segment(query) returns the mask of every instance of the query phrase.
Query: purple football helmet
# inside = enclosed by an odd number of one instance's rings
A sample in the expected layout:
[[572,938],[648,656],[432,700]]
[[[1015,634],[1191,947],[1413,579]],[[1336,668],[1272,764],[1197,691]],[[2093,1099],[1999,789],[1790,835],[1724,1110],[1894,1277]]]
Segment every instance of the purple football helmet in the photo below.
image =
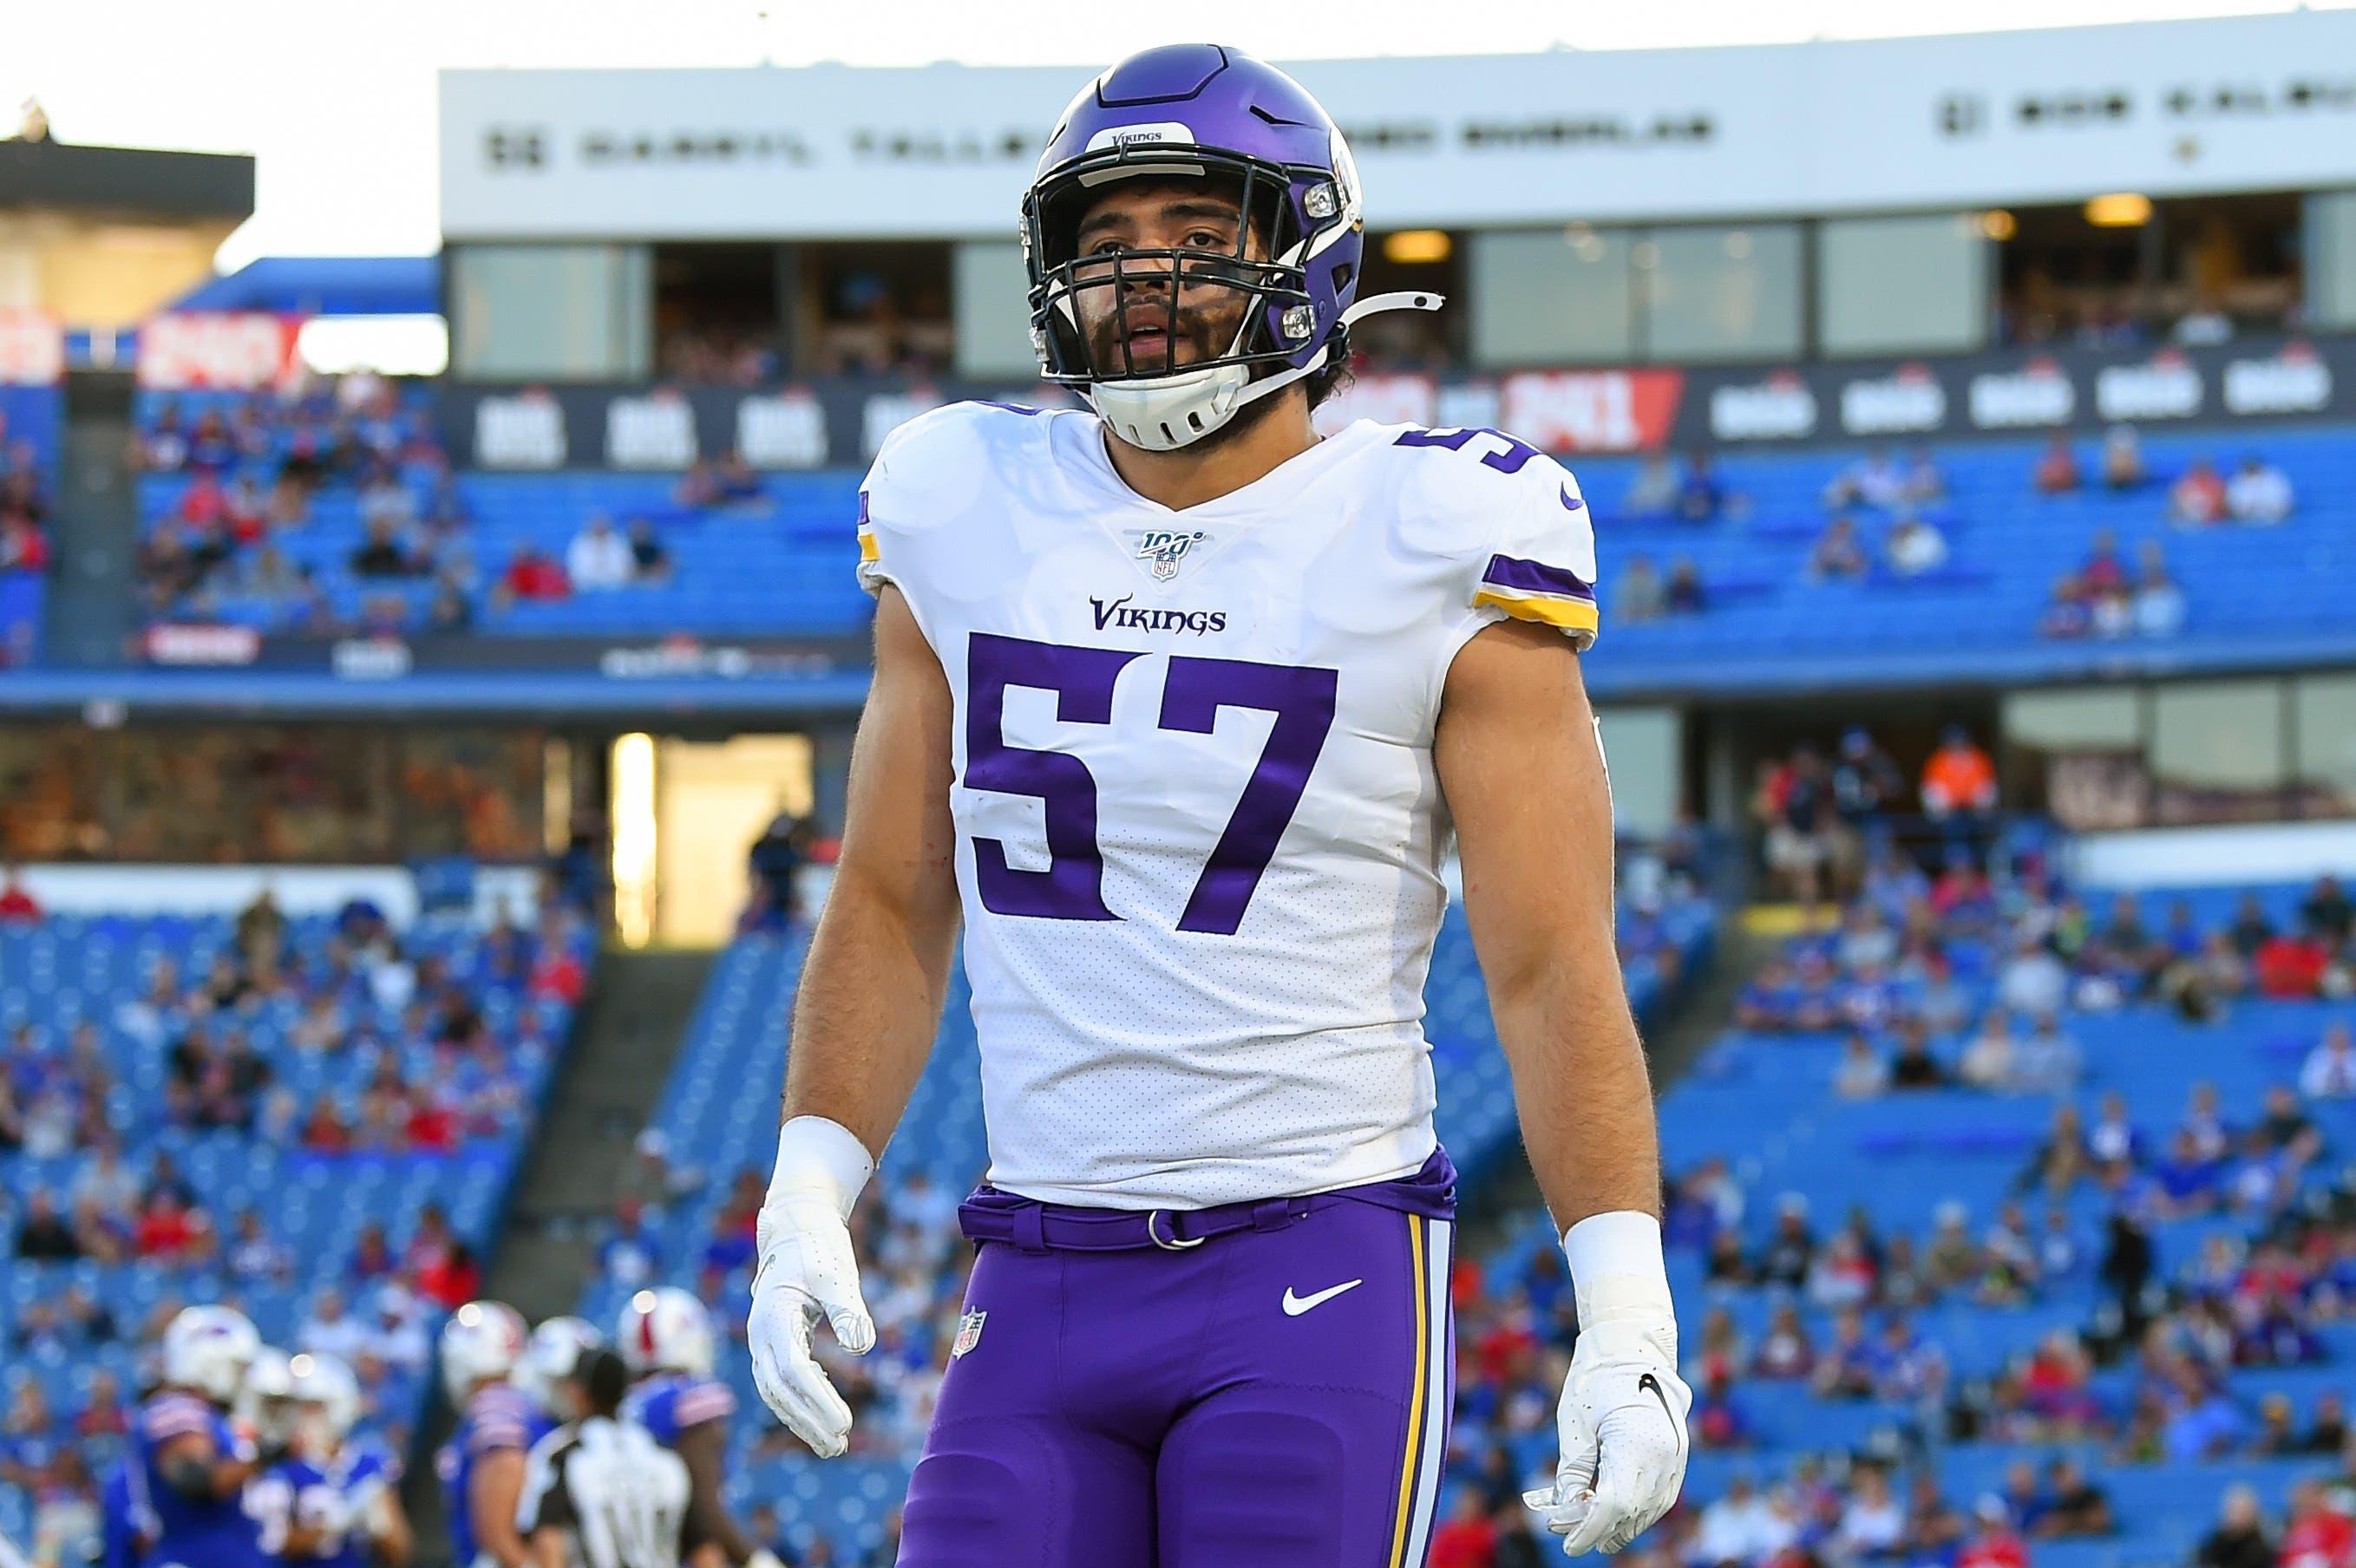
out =
[[[1286,73],[1230,48],[1177,44],[1141,52],[1104,71],[1070,102],[1050,138],[1022,206],[1033,339],[1047,380],[1079,388],[1108,427],[1126,443],[1152,451],[1179,448],[1218,430],[1244,405],[1312,374],[1345,355],[1349,323],[1379,309],[1439,307],[1440,295],[1400,293],[1356,302],[1364,244],[1359,177],[1343,135],[1317,101]],[[1215,182],[1243,213],[1232,250],[1109,248],[1081,256],[1077,229],[1095,193],[1112,181],[1140,177]],[[1234,341],[1183,366],[1173,363],[1183,289],[1227,288],[1248,296]],[[1141,368],[1123,323],[1141,303],[1169,324],[1165,346]],[[1120,305],[1108,341],[1091,342],[1077,304],[1089,289],[1108,290]]]

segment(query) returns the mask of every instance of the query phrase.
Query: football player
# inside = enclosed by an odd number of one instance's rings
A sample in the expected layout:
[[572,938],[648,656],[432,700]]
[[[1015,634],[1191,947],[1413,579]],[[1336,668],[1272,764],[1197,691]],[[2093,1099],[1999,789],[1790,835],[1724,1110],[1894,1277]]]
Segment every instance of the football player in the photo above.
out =
[[398,1567],[410,1560],[412,1537],[397,1493],[401,1472],[398,1460],[374,1444],[354,1442],[351,1435],[361,1411],[359,1381],[340,1360],[307,1352],[292,1358],[288,1369],[286,1453],[249,1491],[249,1507],[262,1520],[264,1543],[285,1562],[326,1564],[332,1568]]
[[241,1312],[219,1305],[184,1308],[167,1325],[162,1339],[160,1384],[137,1413],[125,1461],[127,1514],[143,1563],[252,1568],[270,1560],[262,1550],[258,1521],[243,1507],[243,1493],[256,1471],[255,1444],[233,1425],[230,1414],[261,1348],[257,1332]]
[[754,1543],[729,1516],[723,1496],[727,1430],[737,1403],[732,1390],[713,1377],[716,1348],[709,1317],[701,1301],[685,1290],[670,1286],[637,1291],[621,1312],[615,1340],[623,1361],[635,1381],[623,1413],[685,1462],[691,1485],[689,1522],[692,1540],[715,1544],[729,1563],[756,1568],[783,1568],[776,1555]]
[[567,1315],[548,1318],[532,1330],[513,1381],[530,1396],[541,1413],[534,1427],[534,1442],[570,1417],[563,1387],[584,1352],[604,1347],[604,1339],[592,1325],[581,1317]]
[[461,1568],[531,1568],[532,1559],[516,1524],[527,1456],[540,1418],[530,1395],[510,1380],[527,1346],[526,1326],[514,1309],[499,1302],[477,1301],[460,1307],[444,1325],[438,1342],[444,1388],[460,1415],[456,1429],[436,1456],[437,1474],[444,1485],[454,1560]]
[[874,1342],[846,1221],[928,1058],[961,922],[991,1161],[960,1222],[980,1251],[905,1515],[902,1568],[1022,1563],[1033,1568],[1424,1562],[1448,1426],[1452,1168],[1437,1142],[1422,998],[1451,838],[1528,1152],[1566,1245],[1582,1327],[1559,1407],[1557,1481],[1530,1500],[1570,1553],[1622,1548],[1674,1502],[1687,1461],[1687,1408],[1660,1239],[1656,1133],[1647,1074],[1614,953],[1612,802],[1580,658],[1597,631],[1594,539],[1576,483],[1553,459],[1498,431],[1355,424],[1321,440],[1311,410],[1336,389],[1354,322],[1376,310],[1436,306],[1428,293],[1356,298],[1364,251],[1359,177],[1333,119],[1289,76],[1231,48],[1174,45],[1131,57],[1085,86],[1055,125],[1023,206],[1032,331],[1047,379],[1079,392],[1085,411],[959,403],[915,419],[886,440],[860,493],[859,580],[877,596],[874,677],[854,752],[841,856],[802,980],[748,1330],[756,1385],[768,1406],[819,1456],[843,1452],[851,1414],[809,1349],[819,1318],[852,1353]]

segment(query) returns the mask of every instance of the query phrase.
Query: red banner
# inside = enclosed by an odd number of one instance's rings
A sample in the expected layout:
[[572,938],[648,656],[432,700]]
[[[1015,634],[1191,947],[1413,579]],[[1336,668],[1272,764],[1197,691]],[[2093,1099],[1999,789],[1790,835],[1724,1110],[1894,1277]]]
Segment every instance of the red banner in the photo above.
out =
[[1501,428],[1549,452],[1622,452],[1659,447],[1668,443],[1683,386],[1683,373],[1674,369],[1522,372],[1504,378]]
[[165,390],[204,389],[253,390],[282,385],[299,370],[296,346],[303,317],[260,313],[178,313],[155,316],[141,326],[138,347],[137,381],[143,389]]
[[64,334],[58,321],[39,312],[0,310],[0,384],[36,386],[54,385],[61,379],[64,368]]

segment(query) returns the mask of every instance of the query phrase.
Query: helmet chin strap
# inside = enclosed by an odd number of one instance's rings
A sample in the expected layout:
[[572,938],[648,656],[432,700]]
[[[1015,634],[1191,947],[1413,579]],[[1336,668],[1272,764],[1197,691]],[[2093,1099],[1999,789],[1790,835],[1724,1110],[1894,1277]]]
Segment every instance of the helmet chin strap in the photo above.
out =
[[[1330,344],[1303,363],[1255,381],[1241,381],[1244,367],[1224,366],[1165,377],[1089,386],[1086,394],[1091,406],[1123,442],[1147,451],[1177,450],[1222,428],[1239,409],[1323,369],[1330,357]],[[1338,324],[1344,328],[1369,315],[1398,309],[1438,311],[1445,297],[1430,291],[1399,291],[1373,296],[1352,304]]]

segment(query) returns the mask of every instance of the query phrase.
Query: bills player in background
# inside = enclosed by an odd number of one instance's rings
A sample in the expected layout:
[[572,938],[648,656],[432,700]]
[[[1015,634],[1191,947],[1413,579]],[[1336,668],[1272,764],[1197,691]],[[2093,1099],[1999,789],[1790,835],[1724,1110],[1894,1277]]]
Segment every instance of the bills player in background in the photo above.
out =
[[685,1462],[690,1481],[690,1521],[692,1535],[707,1554],[716,1547],[729,1563],[756,1568],[783,1568],[776,1555],[753,1542],[729,1515],[724,1499],[725,1449],[729,1422],[737,1406],[733,1391],[714,1378],[714,1339],[707,1311],[696,1297],[683,1289],[669,1286],[638,1291],[625,1307],[616,1327],[616,1346],[634,1381],[622,1413]]
[[570,1418],[569,1398],[562,1385],[571,1378],[583,1353],[604,1347],[604,1338],[585,1319],[567,1315],[547,1318],[532,1330],[512,1380],[530,1395],[541,1413],[533,1430],[534,1442]]
[[905,1517],[901,1568],[1278,1568],[1312,1561],[1406,1567],[1425,1562],[1448,1436],[1452,1168],[1437,1142],[1422,1000],[1451,837],[1531,1162],[1564,1236],[1582,1327],[1559,1407],[1557,1481],[1527,1500],[1571,1554],[1622,1548],[1673,1504],[1687,1464],[1687,1409],[1657,1220],[1659,1166],[1650,1084],[1615,955],[1612,801],[1579,656],[1596,632],[1594,539],[1570,475],[1508,434],[1358,423],[1321,441],[1310,412],[1340,375],[1351,322],[1375,310],[1435,307],[1429,293],[1356,299],[1364,232],[1357,172],[1329,115],[1290,77],[1232,49],[1176,45],[1130,58],[1084,88],[1052,133],[1023,208],[1033,336],[1048,378],[1081,391],[1087,411],[957,404],[914,420],[887,440],[861,493],[861,581],[878,596],[874,677],[854,753],[841,857],[800,987],[747,1337],[763,1400],[821,1456],[844,1451],[851,1413],[809,1350],[819,1319],[853,1353],[874,1342],[846,1222],[930,1052],[961,921],[991,1157],[987,1183],[959,1211],[980,1253]]
[[460,1417],[455,1432],[436,1456],[437,1474],[443,1484],[455,1563],[461,1568],[533,1568],[533,1560],[517,1525],[517,1510],[524,1482],[526,1457],[541,1419],[530,1394],[511,1381],[528,1343],[522,1317],[503,1303],[478,1300],[461,1307],[444,1326],[438,1345],[444,1387]]
[[136,1542],[137,1562],[151,1568],[255,1568],[270,1561],[261,1547],[258,1523],[243,1508],[243,1492],[256,1472],[255,1445],[234,1426],[230,1415],[245,1385],[247,1371],[262,1349],[255,1328],[241,1312],[220,1306],[198,1306],[183,1309],[167,1326],[162,1339],[160,1385],[139,1410],[124,1461],[124,1531],[106,1530],[111,1541],[126,1535]]
[[358,1381],[341,1360],[305,1352],[288,1362],[284,1453],[248,1489],[248,1508],[262,1522],[263,1543],[280,1561],[339,1568],[402,1568],[411,1558],[413,1538],[397,1493],[401,1471],[398,1460],[376,1444],[352,1438],[361,1409]]

